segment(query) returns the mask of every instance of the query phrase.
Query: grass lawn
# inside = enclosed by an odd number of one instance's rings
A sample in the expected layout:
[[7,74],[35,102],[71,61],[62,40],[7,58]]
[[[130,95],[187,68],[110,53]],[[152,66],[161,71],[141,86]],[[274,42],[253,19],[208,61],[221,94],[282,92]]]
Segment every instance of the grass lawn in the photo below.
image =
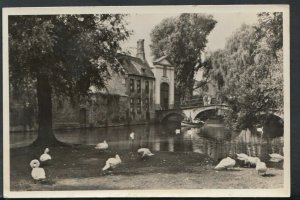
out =
[[112,150],[101,152],[92,146],[79,145],[71,147],[52,147],[49,154],[52,156],[52,161],[47,165],[41,166],[46,170],[47,182],[42,184],[34,182],[31,177],[31,169],[29,164],[32,159],[37,159],[45,151],[41,148],[35,147],[28,147],[11,149],[11,191],[60,190],[90,190],[113,189],[215,189],[238,188],[244,189],[249,188],[283,188],[283,170],[271,168],[268,171],[269,176],[259,176],[254,168],[237,168],[234,170],[217,171],[213,169],[217,163],[207,156],[201,154],[190,152],[152,152],[156,155],[145,161],[141,160],[138,154],[127,151],[118,152],[123,163],[114,171],[113,175],[103,175],[102,168],[109,157],[114,157],[116,152]]

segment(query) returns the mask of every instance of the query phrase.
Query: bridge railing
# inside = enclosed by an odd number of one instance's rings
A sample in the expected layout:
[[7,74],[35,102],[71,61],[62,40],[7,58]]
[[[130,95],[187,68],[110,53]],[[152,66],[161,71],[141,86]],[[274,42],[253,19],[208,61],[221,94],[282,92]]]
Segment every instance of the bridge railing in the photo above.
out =
[[200,107],[210,105],[214,105],[221,104],[221,102],[218,102],[216,98],[212,98],[210,102],[210,103],[205,105],[203,99],[201,98],[193,98],[193,99],[182,101],[175,101],[174,106],[176,108],[193,107]]
[[179,101],[175,102],[175,105],[180,108],[181,107],[196,106],[203,106],[204,104],[203,105],[203,100],[199,99],[191,99],[189,100],[183,101]]

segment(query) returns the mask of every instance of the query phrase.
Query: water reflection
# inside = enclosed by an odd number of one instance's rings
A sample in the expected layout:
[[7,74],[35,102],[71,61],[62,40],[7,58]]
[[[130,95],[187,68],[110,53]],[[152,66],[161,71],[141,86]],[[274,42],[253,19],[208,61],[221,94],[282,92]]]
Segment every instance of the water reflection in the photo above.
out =
[[[69,143],[94,145],[105,140],[109,143],[109,148],[117,151],[128,150],[136,151],[137,148],[142,147],[147,147],[154,151],[167,151],[171,152],[186,151],[191,151],[199,153],[206,154],[216,160],[239,153],[245,153],[252,156],[257,156],[264,160],[268,160],[268,153],[278,153],[283,155],[283,136],[269,141],[263,139],[261,135],[253,134],[248,130],[243,131],[239,134],[234,136],[227,131],[222,124],[207,124],[200,128],[181,128],[181,134],[174,134],[179,125],[178,123],[167,123],[169,124],[151,125],[140,125],[125,127],[96,128],[94,129],[80,129],[59,131],[55,131],[56,137],[61,141]],[[11,148],[17,147],[26,146],[36,139],[36,132],[14,132],[10,133]],[[135,139],[131,140],[128,135],[133,131],[135,134]]]
[[17,147],[21,147],[30,145],[37,137],[37,133],[35,132],[11,132],[10,135],[10,144],[11,148]]

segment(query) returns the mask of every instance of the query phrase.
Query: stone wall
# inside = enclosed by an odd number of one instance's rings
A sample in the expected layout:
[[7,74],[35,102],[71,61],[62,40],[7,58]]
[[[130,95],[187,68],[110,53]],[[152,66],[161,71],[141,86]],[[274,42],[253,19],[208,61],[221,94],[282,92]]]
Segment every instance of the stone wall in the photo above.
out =
[[79,107],[77,102],[71,103],[70,102],[68,98],[61,99],[53,98],[52,103],[53,124],[53,129],[61,129],[76,128],[80,127],[79,120]]
[[87,98],[82,99],[74,105],[68,101],[64,101],[62,109],[58,106],[53,112],[54,128],[61,129],[73,128],[96,127],[115,126],[129,124],[128,107],[129,102],[127,97],[116,95],[109,95],[100,93],[96,93]]
[[[148,96],[142,92],[141,100],[141,113],[137,113],[135,109],[135,118],[130,111],[130,98],[126,96],[110,95],[100,93],[92,94],[90,97],[71,103],[68,98],[62,99],[53,98],[53,129],[68,129],[75,128],[94,127],[117,126],[131,124],[139,124],[147,122],[145,121],[154,121],[155,114],[153,108],[153,88],[151,88]],[[26,108],[15,100],[10,109],[10,131],[33,131],[38,129],[37,118],[37,107],[30,108]],[[147,112],[144,106],[145,102],[143,99],[147,98],[149,97],[150,119],[147,120],[146,116]],[[136,95],[132,95],[132,97],[137,97]],[[28,110],[32,110],[29,114]]]

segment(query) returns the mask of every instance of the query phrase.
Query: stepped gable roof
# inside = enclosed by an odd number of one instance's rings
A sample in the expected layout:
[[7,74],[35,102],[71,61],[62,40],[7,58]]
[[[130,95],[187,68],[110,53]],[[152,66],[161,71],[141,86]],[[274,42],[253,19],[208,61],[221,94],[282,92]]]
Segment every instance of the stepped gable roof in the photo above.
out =
[[134,75],[147,77],[151,78],[155,78],[153,73],[147,61],[145,62],[144,62],[139,58],[127,55],[119,54],[117,59],[118,59],[119,62],[124,68],[129,75]]

